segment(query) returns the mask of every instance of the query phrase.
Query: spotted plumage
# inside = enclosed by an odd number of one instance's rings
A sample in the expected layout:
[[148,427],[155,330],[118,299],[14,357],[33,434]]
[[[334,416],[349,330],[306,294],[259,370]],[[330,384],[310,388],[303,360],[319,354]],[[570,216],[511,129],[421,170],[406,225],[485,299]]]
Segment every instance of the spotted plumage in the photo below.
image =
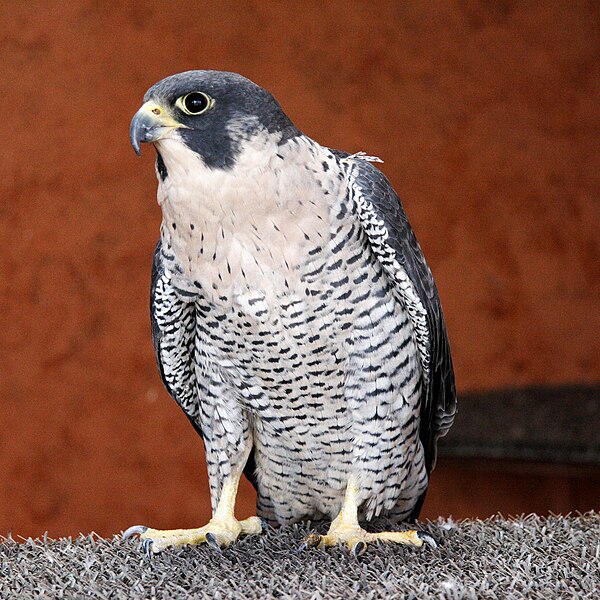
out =
[[[163,215],[160,240],[154,257],[151,301],[152,327],[157,359],[165,385],[204,439],[213,507],[217,514],[225,485],[244,470],[258,490],[258,515],[273,523],[289,523],[303,518],[334,517],[345,507],[350,488],[357,488],[352,500],[365,520],[384,513],[404,518],[418,514],[434,462],[436,439],[448,430],[455,412],[455,391],[451,359],[438,295],[430,272],[397,197],[386,178],[362,155],[350,155],[321,146],[297,130],[268,92],[238,75],[196,70],[165,79],[149,90],[143,114],[138,113],[132,124],[132,142],[153,141],[157,150],[158,199]],[[213,104],[203,115],[185,115],[186,94],[204,92]]]

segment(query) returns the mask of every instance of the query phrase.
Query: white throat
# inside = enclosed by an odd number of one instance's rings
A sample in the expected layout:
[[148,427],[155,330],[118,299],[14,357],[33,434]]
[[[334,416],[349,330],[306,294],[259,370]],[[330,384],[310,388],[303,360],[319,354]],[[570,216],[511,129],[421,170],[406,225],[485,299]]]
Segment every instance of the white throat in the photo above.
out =
[[[244,144],[233,167],[228,170],[208,168],[199,155],[189,149],[176,134],[157,142],[157,148],[165,164],[168,174],[164,181],[159,180],[158,201],[163,213],[162,241],[174,255],[183,275],[202,288],[203,292],[216,296],[230,296],[250,290],[268,293],[270,289],[284,289],[296,282],[298,266],[305,264],[308,250],[325,244],[330,234],[330,204],[339,193],[339,182],[331,169],[323,173],[322,164],[324,149],[307,138],[297,138],[280,147],[275,136],[259,135]],[[306,164],[315,165],[314,169],[305,168]]]

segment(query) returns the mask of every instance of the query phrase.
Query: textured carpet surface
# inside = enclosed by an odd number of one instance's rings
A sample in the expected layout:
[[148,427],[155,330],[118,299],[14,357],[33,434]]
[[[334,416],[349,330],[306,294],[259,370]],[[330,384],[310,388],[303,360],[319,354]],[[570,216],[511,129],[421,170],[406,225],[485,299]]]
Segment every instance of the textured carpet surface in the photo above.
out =
[[[394,545],[371,546],[361,558],[353,558],[342,547],[323,551],[318,549],[298,550],[304,536],[315,529],[308,525],[272,530],[263,535],[245,539],[220,554],[207,547],[184,548],[148,558],[142,555],[136,540],[102,539],[90,534],[76,539],[14,541],[9,539],[0,544],[0,598],[64,597],[69,598],[287,598],[315,599],[326,598],[557,598],[598,598],[600,593],[600,513],[574,516],[527,517],[507,520],[499,517],[484,521],[464,521],[440,520],[419,525],[438,540],[439,548],[412,549]],[[322,531],[324,523],[315,528]]]

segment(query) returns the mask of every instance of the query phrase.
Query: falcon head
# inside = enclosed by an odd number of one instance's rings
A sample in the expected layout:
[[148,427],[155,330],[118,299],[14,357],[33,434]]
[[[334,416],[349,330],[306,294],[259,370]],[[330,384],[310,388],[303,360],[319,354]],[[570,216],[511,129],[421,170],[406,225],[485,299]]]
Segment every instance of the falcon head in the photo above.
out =
[[296,136],[299,132],[270,93],[251,81],[235,73],[206,70],[197,70],[180,73],[166,78],[153,85],[144,96],[144,104],[134,116],[130,128],[130,137],[134,150],[140,155],[140,142],[156,143],[162,140],[174,140],[196,153],[207,167],[217,169],[230,169],[234,165],[242,144],[261,131],[276,137],[279,143]]

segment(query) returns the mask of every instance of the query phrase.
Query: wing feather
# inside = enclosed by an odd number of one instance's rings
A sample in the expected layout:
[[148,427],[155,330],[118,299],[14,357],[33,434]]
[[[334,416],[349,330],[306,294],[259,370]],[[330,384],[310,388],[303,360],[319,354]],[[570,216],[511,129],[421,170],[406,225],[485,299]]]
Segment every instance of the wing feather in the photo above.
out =
[[196,429],[201,434],[198,422],[198,405],[195,381],[194,356],[194,339],[196,327],[196,311],[194,303],[182,300],[171,284],[169,275],[163,266],[161,241],[156,246],[153,260],[151,282],[150,305],[152,335],[157,363],[163,383],[169,393],[182,408]]
[[[162,257],[162,246],[159,240],[154,255],[152,269],[150,303],[152,334],[157,363],[163,384],[171,396],[182,408],[199,435],[203,437],[199,416],[199,399],[196,387],[196,375],[194,361],[196,326],[196,307],[194,302],[184,301],[171,284],[169,274],[165,269]],[[244,470],[246,476],[257,489],[257,483],[255,471],[254,451],[252,450],[247,460]]]
[[456,397],[454,373],[448,338],[439,295],[431,272],[398,197],[384,174],[363,159],[351,156],[341,159],[348,167],[349,202],[355,203],[359,218],[374,251],[395,284],[395,288],[411,319],[423,368],[425,383],[421,406],[420,438],[425,452],[426,469],[429,473],[435,466],[437,439],[446,434],[452,424],[456,411]]

